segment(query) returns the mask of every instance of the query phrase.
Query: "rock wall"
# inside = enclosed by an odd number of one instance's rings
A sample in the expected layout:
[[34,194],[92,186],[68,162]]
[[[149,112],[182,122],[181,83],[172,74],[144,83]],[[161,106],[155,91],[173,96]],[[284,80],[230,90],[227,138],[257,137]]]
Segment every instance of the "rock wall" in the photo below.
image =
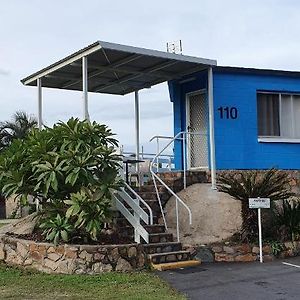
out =
[[37,243],[33,241],[19,239],[11,236],[3,235],[0,238],[0,259],[8,264],[31,267],[44,272],[51,273],[74,274],[99,274],[104,272],[117,271],[124,272],[144,268],[146,264],[146,255],[143,250],[143,245],[134,244],[120,245],[60,245],[56,246],[49,243]]
[[[225,244],[213,244],[209,246],[201,246],[193,250],[197,253],[195,257],[202,260],[204,262],[248,262],[259,261],[259,247],[254,244],[246,244],[232,245],[227,243]],[[292,243],[293,242],[286,242],[282,244],[281,243],[282,249],[277,256],[280,258],[291,257],[295,256],[300,255],[300,241]],[[269,244],[265,244],[263,248],[263,255],[264,261],[273,261],[276,257],[272,252],[272,246]]]

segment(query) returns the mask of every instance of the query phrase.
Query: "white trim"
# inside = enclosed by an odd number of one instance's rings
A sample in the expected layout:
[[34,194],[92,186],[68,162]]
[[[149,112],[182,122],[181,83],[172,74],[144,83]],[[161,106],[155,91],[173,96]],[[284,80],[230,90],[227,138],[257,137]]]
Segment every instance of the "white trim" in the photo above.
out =
[[37,80],[38,96],[38,127],[40,131],[42,128],[43,123],[42,116],[42,82],[41,78],[38,78]]
[[299,138],[295,138],[273,137],[258,137],[258,142],[261,143],[300,143],[300,139]]
[[[140,157],[139,153],[140,145],[140,121],[139,102],[139,92],[138,90],[134,92],[135,97],[134,106],[135,126],[135,140],[136,146],[135,144],[136,150],[136,158],[138,161]],[[136,166],[136,170],[138,173],[139,169],[139,165],[137,162]]]
[[87,56],[83,56],[85,57],[82,57],[82,80],[83,98],[83,119],[88,121],[90,120],[88,110],[88,63]]
[[76,61],[82,58],[83,57],[95,52],[101,49],[101,45],[97,45],[93,47],[92,48],[78,54],[69,59],[67,59],[60,63],[56,64],[52,67],[51,66],[41,71],[39,71],[37,75],[30,77],[30,76],[22,80],[23,84],[26,85],[27,85],[35,81],[39,78],[41,78],[59,69]]

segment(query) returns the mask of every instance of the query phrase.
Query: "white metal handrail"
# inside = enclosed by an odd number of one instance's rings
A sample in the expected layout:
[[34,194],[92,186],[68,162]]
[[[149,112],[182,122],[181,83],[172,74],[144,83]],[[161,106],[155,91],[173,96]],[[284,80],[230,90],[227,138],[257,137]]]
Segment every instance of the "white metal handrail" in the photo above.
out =
[[153,212],[151,208],[143,198],[142,200],[142,198],[129,184],[125,183],[125,186],[136,198],[138,200],[146,207],[149,212],[149,216],[150,220],[149,222],[150,224],[148,225],[153,225]]
[[[155,139],[156,139],[156,168],[158,173],[159,169],[159,156],[163,156],[162,155],[158,155],[158,154],[160,151],[160,142],[159,144],[160,139],[165,139],[174,141],[173,140],[174,137],[168,136],[156,135],[154,136],[148,141],[151,142]],[[169,164],[169,169],[171,172],[171,164]]]
[[[164,151],[176,140],[183,136],[183,139],[185,143],[186,141],[186,136],[188,132],[183,131],[178,133],[177,133],[163,149],[158,152],[158,153],[153,159],[150,165],[150,170],[153,180],[158,200],[163,219],[165,227],[168,230],[164,212],[163,210],[161,201],[156,181],[158,181],[175,197],[176,201],[175,203],[176,207],[175,206],[176,212],[176,224],[177,238],[178,242],[180,240],[179,233],[179,221],[178,206],[178,202],[182,204],[186,209],[188,211],[189,217],[189,223],[191,226],[192,222],[192,213],[190,209],[184,201],[165,183],[154,171],[153,168],[155,161],[161,154]],[[187,165],[186,164],[184,161],[184,165]],[[183,168],[186,169],[186,167]],[[184,160],[185,161],[185,157]]]
[[[149,243],[149,234],[141,224],[141,220],[145,222],[145,224],[149,225],[153,225],[153,213],[151,207],[132,189],[129,185],[125,183],[125,188],[122,188],[118,191],[114,191],[113,196],[115,200],[116,207],[133,227],[134,229],[134,238],[135,242],[140,243],[140,238],[142,237],[146,243]],[[141,202],[149,212],[148,215],[145,210],[140,206]],[[130,194],[124,189],[127,188],[136,198],[132,198]],[[125,206],[123,202],[125,202],[133,211],[133,213]]]

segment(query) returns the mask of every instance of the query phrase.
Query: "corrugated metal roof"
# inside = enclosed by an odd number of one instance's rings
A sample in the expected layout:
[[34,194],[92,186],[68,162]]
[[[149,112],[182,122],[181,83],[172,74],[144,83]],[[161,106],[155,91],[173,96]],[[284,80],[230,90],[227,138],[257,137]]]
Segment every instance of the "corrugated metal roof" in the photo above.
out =
[[216,61],[197,57],[176,54],[153,50],[99,41],[98,41],[90,45],[21,80],[24,85],[36,86],[38,78],[42,78],[42,86],[45,87],[72,90],[82,90],[82,57],[86,56],[88,60],[88,88],[89,92],[94,92],[124,95],[134,91],[150,87],[165,81],[181,78],[183,76],[203,70],[216,65]]

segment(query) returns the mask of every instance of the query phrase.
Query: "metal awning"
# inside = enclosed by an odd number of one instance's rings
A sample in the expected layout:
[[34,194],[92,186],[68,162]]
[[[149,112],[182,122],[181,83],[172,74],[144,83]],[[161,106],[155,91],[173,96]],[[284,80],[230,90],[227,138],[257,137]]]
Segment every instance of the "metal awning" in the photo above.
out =
[[98,41],[39,71],[21,80],[24,85],[37,86],[37,79],[42,79],[42,85],[43,87],[82,91],[82,58],[86,56],[87,62],[88,92],[92,92],[123,95],[167,81],[181,77],[216,65],[216,61],[207,59],[170,53],[123,45],[101,41]]
[[21,80],[24,85],[33,86],[37,86],[38,98],[38,126],[41,130],[43,125],[42,108],[42,88],[46,87],[51,88],[82,91],[83,99],[83,119],[90,120],[88,109],[88,92],[122,95],[135,92],[135,125],[136,157],[139,158],[139,90],[150,87],[163,82],[181,78],[184,76],[206,69],[208,70],[208,91],[210,134],[210,150],[211,162],[212,186],[215,187],[215,161],[214,138],[213,89],[213,78],[212,67],[216,66],[217,62],[213,60],[170,53],[100,41],[98,41]]

